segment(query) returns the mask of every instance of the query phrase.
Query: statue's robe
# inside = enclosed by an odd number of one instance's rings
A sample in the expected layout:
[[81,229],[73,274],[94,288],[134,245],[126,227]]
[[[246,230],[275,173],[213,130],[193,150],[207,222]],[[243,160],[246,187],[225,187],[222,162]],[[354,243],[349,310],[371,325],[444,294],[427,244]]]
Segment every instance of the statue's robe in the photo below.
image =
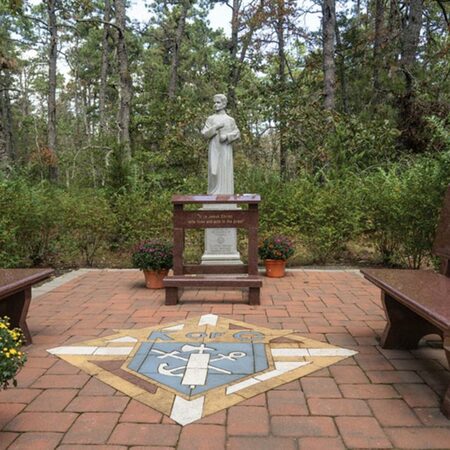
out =
[[[240,132],[236,125],[235,120],[226,114],[213,114],[207,118],[204,128],[202,130],[202,135],[209,139],[208,166],[208,194],[214,195],[223,194],[234,195],[234,185],[233,154],[232,143],[240,138]],[[217,126],[223,125],[225,126],[217,131]],[[227,139],[223,142],[220,142],[220,137]]]

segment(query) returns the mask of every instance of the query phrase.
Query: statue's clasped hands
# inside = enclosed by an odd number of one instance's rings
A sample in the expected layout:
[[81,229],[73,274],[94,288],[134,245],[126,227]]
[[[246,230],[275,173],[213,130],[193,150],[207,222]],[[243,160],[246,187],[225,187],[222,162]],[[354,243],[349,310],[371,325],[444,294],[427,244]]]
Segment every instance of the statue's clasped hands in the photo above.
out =
[[221,125],[217,125],[216,129],[219,135],[219,139],[221,143],[226,142],[227,140],[227,135],[223,136],[220,132],[221,129],[224,128],[225,124],[219,124]]

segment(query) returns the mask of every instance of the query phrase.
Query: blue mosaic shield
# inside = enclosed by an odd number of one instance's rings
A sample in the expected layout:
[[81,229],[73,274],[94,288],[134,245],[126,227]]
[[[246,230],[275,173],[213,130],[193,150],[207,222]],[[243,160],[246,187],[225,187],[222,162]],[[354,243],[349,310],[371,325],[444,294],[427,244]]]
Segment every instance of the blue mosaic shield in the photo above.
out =
[[128,365],[129,369],[171,388],[178,392],[190,397],[268,369],[268,364],[264,344],[258,343],[246,343],[210,342],[203,344],[196,342],[143,342]]

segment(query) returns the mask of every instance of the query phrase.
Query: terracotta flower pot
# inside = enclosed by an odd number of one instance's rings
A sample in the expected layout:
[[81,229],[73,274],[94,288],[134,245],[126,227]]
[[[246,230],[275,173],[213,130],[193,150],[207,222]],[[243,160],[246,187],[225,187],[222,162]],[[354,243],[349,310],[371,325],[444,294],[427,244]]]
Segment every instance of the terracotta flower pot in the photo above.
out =
[[286,261],[284,260],[276,260],[267,259],[265,260],[266,276],[269,277],[276,278],[280,278],[285,276],[285,269]]
[[159,271],[147,270],[143,270],[145,278],[146,286],[147,288],[152,289],[161,289],[164,287],[163,282],[164,277],[166,277],[168,273],[168,269],[163,269]]

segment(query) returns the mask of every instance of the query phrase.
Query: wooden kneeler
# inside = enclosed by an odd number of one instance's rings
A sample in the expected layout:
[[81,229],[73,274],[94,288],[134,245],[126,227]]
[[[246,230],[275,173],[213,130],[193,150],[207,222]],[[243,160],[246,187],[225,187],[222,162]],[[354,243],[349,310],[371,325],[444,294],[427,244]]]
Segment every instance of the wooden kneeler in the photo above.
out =
[[[164,286],[166,290],[165,305],[176,305],[179,300],[179,288],[249,288],[249,304],[256,305],[260,304],[260,289],[262,285],[262,279],[258,274],[258,255],[257,251],[258,243],[258,224],[259,220],[258,205],[261,197],[255,193],[250,195],[201,195],[191,196],[177,195],[172,197],[173,209],[173,225],[174,257],[173,276],[169,276],[164,279]],[[216,265],[184,265],[183,256],[186,229],[205,229],[207,228],[244,228],[248,230],[248,264]],[[247,206],[247,209],[219,209],[187,211],[184,207],[191,204],[230,205]]]

